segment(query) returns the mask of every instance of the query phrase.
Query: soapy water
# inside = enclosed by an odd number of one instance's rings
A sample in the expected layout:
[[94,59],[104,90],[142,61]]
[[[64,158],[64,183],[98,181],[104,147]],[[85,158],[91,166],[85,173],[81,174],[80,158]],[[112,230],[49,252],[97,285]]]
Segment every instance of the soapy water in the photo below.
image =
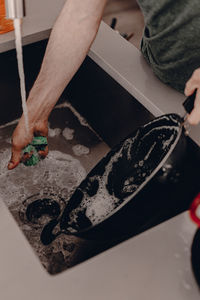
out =
[[[54,192],[58,192],[63,189],[69,191],[80,184],[80,182],[86,177],[86,172],[78,159],[72,157],[71,155],[62,153],[58,151],[50,151],[47,157],[37,165],[32,167],[26,167],[21,164],[15,169],[11,171],[7,171],[7,165],[10,158],[10,150],[6,146],[0,149],[0,195],[7,204],[9,206],[17,201],[21,201],[23,198],[41,191],[44,187],[45,190],[54,190]],[[74,130],[66,127],[62,132],[62,128],[51,128],[49,123],[49,137],[54,138],[63,135],[64,138],[74,135]],[[85,119],[81,117],[71,105],[71,104],[65,102],[65,103],[56,106],[56,108],[69,108],[78,119],[81,125],[88,127],[89,126]],[[77,156],[87,154],[90,152],[89,148],[79,144],[74,146],[76,150]],[[2,130],[7,128],[18,123],[18,119],[0,126]],[[6,137],[2,137],[2,141],[10,146],[11,142],[10,136]],[[8,187],[8,182],[10,183]]]
[[51,151],[46,159],[42,161],[37,165],[33,167],[26,167],[21,164],[15,169],[11,171],[13,172],[7,170],[7,165],[10,155],[10,150],[6,149],[1,151],[0,156],[1,165],[0,166],[0,196],[8,206],[13,205],[16,201],[20,201],[29,195],[40,193],[47,190],[56,192],[60,193],[63,189],[68,193],[82,181],[86,177],[86,172],[79,161],[71,156],[67,154],[62,153],[58,151]]
[[[0,198],[5,202],[20,228],[38,256],[42,264],[50,274],[56,274],[78,263],[80,254],[84,241],[76,237],[64,234],[60,234],[59,224],[56,226],[45,236],[45,230],[51,222],[56,222],[61,216],[73,192],[86,176],[86,172],[82,164],[84,158],[74,158],[72,147],[75,143],[68,143],[67,147],[63,149],[69,155],[59,151],[50,151],[47,157],[39,162],[36,166],[28,167],[21,164],[15,169],[11,171],[7,171],[7,165],[10,158],[11,134],[18,120],[0,126],[1,131],[0,136],[1,147],[0,148]],[[59,128],[52,128],[49,126],[50,147],[57,150],[61,149],[60,146],[66,137],[62,134],[63,129]],[[98,138],[94,139],[94,134],[90,132],[89,127],[85,121],[83,126],[88,127],[82,129],[87,141],[92,139],[91,147],[96,145]],[[69,119],[67,119],[67,123],[75,118],[69,114]],[[79,124],[83,121],[77,113]],[[90,157],[94,159],[92,150],[87,159]],[[71,110],[71,105],[63,105]],[[62,115],[62,107],[57,107]],[[48,239],[48,246],[44,238]],[[77,136],[77,143],[79,141]]]
[[[39,162],[35,167],[27,167],[21,164],[15,169],[11,171],[7,171],[7,165],[10,155],[10,149],[1,149],[0,154],[0,197],[5,203],[36,253],[45,269],[51,274],[56,274],[64,270],[73,265],[76,261],[76,247],[81,243],[64,235],[58,236],[55,240],[57,227],[48,235],[48,240],[53,237],[49,246],[44,245],[41,235],[49,222],[55,221],[62,213],[71,194],[80,183],[86,177],[86,171],[78,160],[67,154],[62,153],[58,151],[51,151],[46,159]],[[72,245],[73,252],[68,247]]]
[[[135,132],[134,136],[127,139],[116,148],[111,151],[89,174],[72,196],[71,201],[67,206],[61,221],[61,228],[69,231],[73,233],[98,224],[114,212],[121,204],[126,202],[133,198],[141,186],[149,180],[153,172],[165,157],[172,147],[180,131],[180,120],[172,117],[162,117],[152,122]],[[73,201],[79,201],[79,205],[73,207]],[[157,122],[156,127],[153,123]]]

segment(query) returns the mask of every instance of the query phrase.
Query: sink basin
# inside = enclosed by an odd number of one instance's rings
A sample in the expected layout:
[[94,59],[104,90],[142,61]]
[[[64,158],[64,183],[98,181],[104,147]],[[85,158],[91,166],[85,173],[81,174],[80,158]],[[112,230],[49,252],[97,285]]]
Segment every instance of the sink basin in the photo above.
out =
[[[165,186],[155,186],[154,197],[150,194],[148,199],[137,204],[137,208],[130,212],[132,217],[139,220],[139,224],[135,224],[134,228],[129,228],[127,235],[104,241],[103,239],[94,241],[83,239],[65,234],[57,235],[60,229],[58,221],[70,197],[76,188],[89,172],[108,152],[112,148],[137,128],[153,119],[153,117],[141,104],[88,57],[61,96],[49,119],[49,144],[50,152],[47,158],[34,167],[27,167],[21,164],[13,171],[7,171],[7,163],[10,157],[11,137],[13,131],[22,112],[21,107],[19,84],[15,50],[0,54],[0,63],[1,67],[0,82],[1,103],[3,108],[0,112],[0,195],[46,270],[51,274],[57,274],[95,255],[170,218],[187,209],[199,187],[198,178],[199,167],[196,162],[200,160],[199,148],[188,138],[188,152],[184,165],[184,169],[177,181]],[[27,93],[29,91],[37,76],[46,47],[47,41],[44,41],[26,46],[23,50]],[[45,228],[47,233],[50,227],[52,242],[46,245],[41,238]]]
[[[0,55],[1,72],[0,77],[0,91],[3,96],[1,103],[3,108],[0,112],[0,157],[1,161],[0,174],[0,193],[4,201],[33,248],[46,270],[51,274],[56,274],[73,266],[120,242],[122,238],[109,243],[85,240],[71,236],[62,235],[57,238],[48,246],[42,244],[40,237],[43,230],[47,223],[54,222],[61,214],[70,196],[86,175],[107,152],[139,126],[151,120],[153,116],[146,110],[125,90],[89,58],[87,57],[79,71],[65,90],[59,100],[49,119],[49,143],[50,151],[49,156],[35,167],[26,167],[22,164],[12,171],[7,171],[6,167],[10,155],[11,137],[13,131],[21,114],[21,107],[18,76],[15,50]],[[44,41],[24,47],[24,61],[27,92],[29,91],[38,73],[47,42]],[[55,236],[58,230],[56,226],[53,232]]]

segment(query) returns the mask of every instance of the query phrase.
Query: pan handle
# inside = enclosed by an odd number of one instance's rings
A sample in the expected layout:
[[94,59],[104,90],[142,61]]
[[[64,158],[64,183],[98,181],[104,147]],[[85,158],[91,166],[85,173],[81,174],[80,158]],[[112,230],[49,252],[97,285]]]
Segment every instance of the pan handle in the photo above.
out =
[[183,104],[184,107],[186,112],[190,114],[192,111],[194,107],[195,98],[196,98],[197,89],[195,89],[194,93],[188,97],[186,99]]
[[200,208],[200,193],[198,193],[198,194],[195,198],[190,207],[190,210],[189,211],[191,219],[200,227],[200,216],[197,215],[197,210],[199,206]]

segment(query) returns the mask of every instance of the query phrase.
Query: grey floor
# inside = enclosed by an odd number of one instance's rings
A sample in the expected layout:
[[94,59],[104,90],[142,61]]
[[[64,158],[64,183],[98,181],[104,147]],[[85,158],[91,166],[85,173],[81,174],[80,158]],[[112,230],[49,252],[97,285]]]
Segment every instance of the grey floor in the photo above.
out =
[[123,34],[125,33],[129,35],[133,34],[133,35],[129,41],[133,44],[138,48],[139,48],[144,26],[144,23],[143,16],[137,4],[136,0],[109,0],[106,7],[104,12],[103,21],[110,25],[113,18],[117,18],[117,24],[115,29],[120,33]]

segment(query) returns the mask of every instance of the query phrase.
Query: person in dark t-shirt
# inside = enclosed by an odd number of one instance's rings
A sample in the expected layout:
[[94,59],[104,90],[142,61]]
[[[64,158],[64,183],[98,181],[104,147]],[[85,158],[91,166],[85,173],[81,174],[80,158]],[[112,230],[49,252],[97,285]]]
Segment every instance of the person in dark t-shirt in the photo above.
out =
[[[27,103],[30,131],[26,132],[24,116],[22,116],[13,134],[12,141],[12,156],[7,169],[13,169],[20,163],[22,150],[31,142],[34,135],[48,136],[48,118],[59,97],[84,60],[97,33],[107,0],[67,0],[52,30],[42,65],[38,76],[30,92]],[[197,124],[200,120],[200,51],[199,47],[200,35],[200,0],[138,0],[138,3],[144,15],[145,25],[144,35],[141,44],[141,51],[157,76],[165,83],[184,93],[187,97],[192,94],[196,88],[197,91],[194,109],[187,119],[192,124]],[[41,156],[45,157],[48,152],[47,146],[44,151],[41,151]]]
[[144,15],[145,27],[144,33],[141,45],[141,50],[148,63],[150,64],[154,72],[161,80],[163,82],[182,92],[184,91],[186,82],[189,80],[194,70],[200,67],[200,47],[199,43],[200,39],[200,0],[138,0],[138,2]]

